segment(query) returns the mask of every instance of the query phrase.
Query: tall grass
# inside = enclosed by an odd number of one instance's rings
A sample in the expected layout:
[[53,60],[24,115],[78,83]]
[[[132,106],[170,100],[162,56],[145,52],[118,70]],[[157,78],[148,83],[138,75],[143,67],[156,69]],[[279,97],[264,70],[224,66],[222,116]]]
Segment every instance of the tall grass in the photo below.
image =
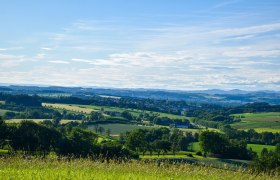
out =
[[211,167],[198,166],[186,164],[170,164],[146,163],[142,161],[122,162],[117,162],[103,163],[99,161],[92,161],[88,159],[76,159],[69,161],[65,160],[47,159],[23,159],[19,157],[12,157],[10,158],[4,158],[0,159],[0,179],[18,179],[22,180],[35,179],[46,179],[50,180],[57,179],[81,179],[85,180],[88,179],[107,179],[111,180],[120,179],[137,179],[141,180],[145,179],[149,180],[175,179],[223,179],[227,180],[232,179],[277,179],[280,178],[274,175],[260,174],[251,174],[247,171],[243,170],[231,171],[213,168]]

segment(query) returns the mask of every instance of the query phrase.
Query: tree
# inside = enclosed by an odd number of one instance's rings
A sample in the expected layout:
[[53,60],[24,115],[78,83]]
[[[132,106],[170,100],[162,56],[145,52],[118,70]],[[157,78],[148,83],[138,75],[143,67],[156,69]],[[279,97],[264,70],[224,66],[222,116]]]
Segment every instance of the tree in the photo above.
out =
[[147,150],[147,134],[148,130],[142,129],[136,129],[129,133],[127,138],[126,145],[131,149],[134,151],[138,152],[142,152],[143,155],[145,155],[145,153]]
[[99,125],[98,124],[94,124],[94,128],[96,133],[98,133],[99,127]]
[[180,143],[183,137],[183,135],[181,131],[175,128],[170,136],[171,148],[173,154],[175,155],[177,151],[179,151],[181,148]]
[[38,127],[39,125],[32,121],[22,121],[19,125],[17,129],[15,129],[14,135],[12,141],[13,146],[15,150],[21,150],[28,154],[33,153],[35,152],[38,147],[39,138],[38,137]]
[[109,136],[111,135],[111,129],[109,127],[106,132],[108,137]]
[[171,151],[171,143],[165,140],[156,140],[154,143],[154,148],[158,154],[158,157],[162,151],[164,156],[164,154],[166,154],[170,149]]
[[203,131],[200,135],[199,139],[201,148],[206,154],[209,153],[214,154],[212,155],[217,155],[228,158],[243,159],[249,160],[255,157],[255,153],[254,153],[250,150],[247,149],[247,145],[245,141],[241,141],[230,139],[229,139],[223,135],[217,132],[207,131]]
[[127,111],[123,111],[121,114],[121,116],[125,118],[130,121],[133,119],[133,118],[132,114]]
[[11,119],[15,117],[16,115],[16,113],[9,111],[7,111],[4,115],[4,119]]
[[90,117],[90,121],[98,121],[103,119],[104,117],[103,113],[99,111],[93,111],[92,113],[91,111]]
[[6,138],[7,140],[8,131],[6,123],[2,120],[0,120],[0,148],[3,144],[4,145]]
[[88,156],[92,153],[98,151],[96,150],[98,147],[96,145],[97,140],[98,136],[92,132],[87,130],[85,130],[78,128],[73,128],[69,135],[61,139],[61,140],[58,144],[56,151],[59,155],[69,155],[80,156],[84,157]]
[[[102,134],[106,131],[105,130],[104,128],[100,126],[98,129],[98,131],[101,135]],[[109,132],[109,134],[110,134],[110,133]],[[108,136],[109,136],[109,135],[108,134]]]
[[57,130],[53,128],[40,125],[38,128],[38,145],[37,150],[43,154],[43,157],[47,157],[46,156],[52,149],[54,149],[57,143],[61,137],[61,135]]
[[280,159],[280,145],[278,144],[276,145],[276,149],[275,151],[271,151],[267,152],[266,150],[263,150],[260,157],[255,158],[253,162],[252,167],[255,171],[261,172],[274,173],[279,173]]
[[54,126],[58,126],[59,125],[61,120],[62,120],[62,114],[60,112],[56,111],[53,113],[53,117],[51,118],[53,118],[53,122]]
[[204,131],[200,134],[199,139],[199,143],[202,149],[206,154],[208,153],[219,154],[223,154],[225,151],[226,147],[228,143],[225,137],[220,134],[220,133],[209,131]]

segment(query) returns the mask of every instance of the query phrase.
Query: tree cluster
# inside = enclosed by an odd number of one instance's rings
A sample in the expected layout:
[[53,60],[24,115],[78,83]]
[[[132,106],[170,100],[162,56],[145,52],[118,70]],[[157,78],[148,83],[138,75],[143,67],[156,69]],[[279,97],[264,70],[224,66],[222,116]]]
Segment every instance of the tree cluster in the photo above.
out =
[[249,160],[254,158],[256,155],[252,150],[248,150],[246,142],[242,141],[233,140],[228,138],[220,133],[211,131],[204,131],[200,133],[199,138],[200,145],[205,154],[210,154],[219,157],[237,159],[245,159]]
[[225,134],[228,138],[233,139],[245,141],[245,142],[253,144],[257,144],[274,145],[280,143],[280,133],[264,132],[257,133],[254,129],[251,129],[247,131],[234,129],[229,125],[227,125],[221,128],[221,129]]
[[161,152],[162,153],[165,154],[169,151],[172,151],[173,154],[180,150],[187,150],[188,146],[191,142],[197,141],[197,139],[198,135],[192,135],[191,133],[187,133],[185,134],[181,131],[177,129],[173,129],[171,130],[167,128],[155,128],[153,129],[138,129],[134,130],[127,135],[126,144],[129,148],[135,151],[144,155],[148,152],[149,152],[151,156],[155,151],[159,156]]
[[258,172],[274,173],[279,174],[280,172],[280,144],[277,144],[276,146],[276,150],[274,151],[268,151],[265,147],[262,151],[261,156],[256,158],[253,163],[252,165],[252,169]]

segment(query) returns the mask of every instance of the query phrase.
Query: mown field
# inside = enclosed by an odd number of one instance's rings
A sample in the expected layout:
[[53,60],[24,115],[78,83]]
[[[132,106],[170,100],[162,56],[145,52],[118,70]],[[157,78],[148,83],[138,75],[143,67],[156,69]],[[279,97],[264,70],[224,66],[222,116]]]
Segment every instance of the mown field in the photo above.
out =
[[254,129],[258,132],[263,132],[268,131],[266,132],[271,132],[275,133],[276,132],[280,132],[280,112],[270,112],[266,113],[248,113],[238,114],[234,114],[234,116],[239,117],[241,117],[241,122],[238,122],[231,125],[233,127],[237,129],[246,130],[250,129]]
[[252,174],[250,171],[242,169],[231,171],[223,169],[185,164],[153,163],[149,163],[141,161],[135,161],[123,163],[117,163],[113,162],[107,163],[103,163],[99,161],[93,161],[86,159],[78,159],[69,161],[50,159],[32,159],[27,160],[17,157],[13,158],[0,159],[0,179],[17,179],[21,180],[40,179],[46,179],[50,180],[59,179],[79,179],[83,180],[88,179],[127,180],[133,180],[135,179],[140,180],[144,179],[147,180],[182,179],[222,179],[226,180],[231,179],[278,179],[280,178],[274,175],[258,174]]
[[94,109],[81,107],[76,105],[66,104],[58,104],[46,103],[42,103],[42,107],[43,106],[56,109],[66,110],[69,111],[74,112],[78,113],[76,112],[82,113],[89,114],[94,111],[97,111]]

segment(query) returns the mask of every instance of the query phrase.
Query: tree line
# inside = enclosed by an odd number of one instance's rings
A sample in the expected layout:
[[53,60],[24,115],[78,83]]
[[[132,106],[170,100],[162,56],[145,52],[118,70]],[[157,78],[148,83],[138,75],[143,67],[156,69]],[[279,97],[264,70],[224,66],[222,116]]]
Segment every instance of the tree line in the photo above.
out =
[[0,123],[0,147],[8,149],[12,152],[17,153],[24,154],[41,156],[45,157],[47,155],[51,152],[55,152],[59,157],[63,156],[72,157],[82,157],[103,158],[108,160],[114,158],[137,158],[137,154],[124,147],[124,146],[116,141],[112,142],[108,142],[98,143],[98,135],[88,130],[81,128],[79,124],[71,123],[63,126],[59,126],[55,127],[55,124],[51,124],[47,121],[39,124],[32,121],[22,121],[21,123],[13,124],[7,124],[2,120]]

